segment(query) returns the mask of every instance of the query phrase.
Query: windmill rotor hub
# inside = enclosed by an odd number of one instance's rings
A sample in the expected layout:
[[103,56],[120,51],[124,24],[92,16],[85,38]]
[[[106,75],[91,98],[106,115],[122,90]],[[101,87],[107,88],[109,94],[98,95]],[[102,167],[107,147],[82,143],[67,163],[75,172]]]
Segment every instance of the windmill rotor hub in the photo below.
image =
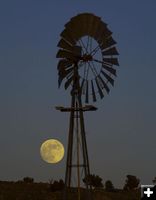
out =
[[93,59],[93,58],[91,54],[84,54],[81,59],[82,59],[82,61],[86,62],[94,60]]

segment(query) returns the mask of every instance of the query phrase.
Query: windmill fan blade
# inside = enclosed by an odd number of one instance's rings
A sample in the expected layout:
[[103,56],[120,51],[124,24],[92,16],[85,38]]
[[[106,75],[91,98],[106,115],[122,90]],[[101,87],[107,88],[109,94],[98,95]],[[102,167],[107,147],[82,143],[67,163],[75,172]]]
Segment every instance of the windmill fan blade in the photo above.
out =
[[70,30],[71,33],[74,39],[77,40],[81,37],[83,37],[87,32],[87,26],[85,22],[86,22],[87,18],[88,17],[84,14],[80,14],[76,16],[71,19],[70,22],[65,25],[68,30]]
[[[76,30],[78,31],[80,37],[84,36],[84,35],[86,32],[86,28],[84,20],[84,15],[83,17],[80,13],[80,15],[78,15],[74,18],[76,19],[73,19],[73,21],[76,27],[77,24],[77,26]],[[79,28],[79,32],[78,30]]]
[[93,101],[96,102],[96,97],[94,88],[93,81],[92,79],[91,81],[91,85],[92,91]]
[[108,39],[103,41],[102,45],[101,43],[101,48],[102,50],[112,46],[116,44],[116,42],[112,37],[108,37]]
[[59,58],[65,58],[71,60],[75,60],[76,59],[76,55],[75,57],[74,54],[70,52],[60,49],[57,54],[56,57]]
[[59,88],[64,78],[73,76],[73,71],[67,74],[65,73],[63,74],[64,73],[60,74],[59,75],[58,84]]
[[74,54],[75,55],[78,57],[81,57],[82,51],[82,47],[80,46],[76,46],[78,45],[74,46],[72,51]]
[[58,81],[58,86],[59,88],[61,84],[63,79],[59,76]]
[[83,79],[81,83],[81,88],[80,86],[81,94],[84,94],[84,85],[85,79]]
[[65,70],[64,72],[62,71],[60,72],[59,70],[59,73],[58,84],[59,88],[62,82],[65,77],[73,75],[73,72],[69,72],[68,74]]
[[103,61],[109,65],[114,65],[112,64],[119,66],[119,64],[117,58],[103,58]]
[[96,32],[95,37],[99,44],[100,46],[105,40],[106,42],[106,40],[112,33],[106,26],[103,22],[101,22]]
[[102,70],[101,71],[101,72],[104,76],[111,84],[113,87],[114,85],[114,80],[107,74]]
[[86,89],[87,81],[86,78],[83,84],[82,90],[82,94],[85,95],[86,93]]
[[59,70],[71,67],[73,64],[72,62],[66,59],[63,59],[59,60],[59,61],[57,69]]
[[93,23],[94,25],[96,20],[97,21],[96,17],[95,16],[90,14],[86,14],[86,16],[85,23],[87,27],[85,28],[87,28],[87,32],[86,33],[90,36],[94,35],[92,34],[93,30],[92,26],[93,28]]
[[85,34],[86,36],[87,30],[87,24],[85,23],[87,19],[87,15],[85,14],[81,14],[77,15],[77,17],[78,22],[79,20],[80,26],[79,28],[81,29],[81,36],[82,38]]
[[73,39],[77,41],[82,35],[81,26],[80,21],[75,19],[76,20],[72,19],[71,18],[70,22],[65,25],[68,30],[69,30],[72,35],[72,37],[75,38]]
[[116,76],[116,69],[113,68],[106,65],[102,64],[102,67],[108,71],[115,76]]
[[66,70],[61,70],[59,71],[59,75],[62,79],[69,75],[71,73],[73,73],[73,69],[75,68],[71,68]]
[[62,48],[63,49],[70,51],[74,50],[73,49],[71,45],[65,40],[62,38],[59,42],[57,46]]
[[98,26],[99,26],[101,19],[100,21],[100,17],[94,16],[96,15],[88,14],[88,18],[86,22],[87,28],[87,34],[92,37],[94,37],[95,34]]
[[68,75],[69,73],[74,71],[74,67],[72,67],[68,69],[61,69],[59,72],[59,74],[64,74]]
[[107,85],[101,77],[100,75],[96,76],[98,77],[101,83],[101,86],[102,84],[104,89],[105,87],[106,92],[109,93],[110,91],[110,90]]
[[107,29],[107,25],[103,22],[102,23],[101,19],[98,25],[98,27],[95,33],[94,37],[97,41],[99,39],[99,35],[101,38],[102,33]]
[[103,32],[101,36],[100,36],[98,40],[99,42],[99,44],[103,44],[107,39],[107,38],[111,36],[112,33],[107,27]]
[[104,96],[103,92],[102,91],[101,87],[98,81],[98,75],[95,79],[98,90],[99,94],[101,98],[101,100]]
[[65,83],[65,89],[67,89],[72,82],[73,80],[73,76],[71,76]]
[[86,91],[85,102],[88,103],[89,102],[88,98],[89,100],[88,96],[89,98],[89,89],[88,88],[89,84],[88,83],[88,79],[86,82]]
[[77,39],[86,35],[93,36],[95,35],[95,30],[97,30],[97,25],[95,24],[99,24],[97,23],[101,22],[100,17],[98,17],[90,13],[82,13],[84,14],[80,14],[72,18],[71,18],[70,22],[68,22],[65,26],[65,27],[70,29],[73,34],[74,32],[73,36]]
[[119,55],[119,54],[116,48],[114,47],[111,48],[102,52],[103,56],[108,55]]
[[76,42],[75,41],[73,38],[73,37],[69,31],[67,30],[69,29],[64,29],[64,31],[59,35],[62,37],[66,40],[72,45],[75,45]]

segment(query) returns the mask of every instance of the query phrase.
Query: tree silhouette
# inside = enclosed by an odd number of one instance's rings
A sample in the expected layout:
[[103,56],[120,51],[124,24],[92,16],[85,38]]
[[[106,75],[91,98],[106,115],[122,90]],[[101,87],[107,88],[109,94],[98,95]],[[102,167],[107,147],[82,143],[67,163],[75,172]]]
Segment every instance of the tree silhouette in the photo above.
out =
[[33,183],[34,181],[34,179],[30,177],[24,177],[23,180],[23,182],[28,183]]
[[108,179],[105,183],[105,190],[110,192],[114,191],[114,187],[112,182],[109,180]]
[[152,181],[155,186],[156,184],[156,177],[154,177],[154,179]]
[[123,189],[126,190],[130,190],[137,189],[140,182],[140,180],[135,176],[131,175],[127,175],[127,178]]
[[84,178],[83,181],[84,183],[89,185],[95,188],[99,188],[103,187],[102,178],[97,175],[93,175],[95,174],[91,175],[90,175]]

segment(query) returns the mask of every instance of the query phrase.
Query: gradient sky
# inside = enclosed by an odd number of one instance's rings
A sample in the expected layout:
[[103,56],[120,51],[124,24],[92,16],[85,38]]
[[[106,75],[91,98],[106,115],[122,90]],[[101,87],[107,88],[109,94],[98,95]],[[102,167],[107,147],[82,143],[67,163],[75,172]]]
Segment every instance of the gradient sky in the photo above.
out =
[[59,139],[66,147],[68,128],[68,114],[56,111],[54,107],[57,105],[70,105],[70,94],[62,89],[58,90],[57,81],[57,62],[56,55],[58,42],[65,23],[69,21],[71,17],[83,12],[90,12],[102,18],[102,20],[108,24],[108,28],[113,32],[113,38],[117,41],[117,45],[120,55],[119,57],[120,65],[117,70],[118,76],[115,82],[115,87],[111,89],[110,95],[106,96],[103,100],[96,103],[98,111],[85,114],[86,130],[91,168],[91,172],[101,176],[104,182],[110,178],[116,187],[122,187],[124,183],[127,174],[135,175],[140,178],[142,184],[151,184],[151,181],[156,174],[156,91],[155,87],[156,85],[156,25],[155,21],[156,17],[156,0],[133,0],[129,1],[119,0],[102,0],[92,1],[88,0],[80,1],[64,0],[60,1],[52,0],[21,0],[0,0],[0,7],[0,116],[0,180],[19,180],[26,176],[31,176],[37,181],[47,181],[52,178],[55,179],[64,178],[66,156],[58,165],[51,165],[44,162],[40,157],[39,150],[41,143],[45,140],[51,138]]

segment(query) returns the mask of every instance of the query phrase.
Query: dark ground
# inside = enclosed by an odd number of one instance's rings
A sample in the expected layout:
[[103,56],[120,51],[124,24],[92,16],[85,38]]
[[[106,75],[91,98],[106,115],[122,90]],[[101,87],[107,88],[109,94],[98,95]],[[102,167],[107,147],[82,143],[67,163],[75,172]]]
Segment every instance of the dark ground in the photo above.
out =
[[[17,182],[0,181],[0,200],[61,200],[61,192],[52,192],[50,189],[50,185],[47,183],[25,183],[21,181]],[[140,192],[138,191],[134,191],[128,192],[120,190],[116,190],[115,192],[107,192],[103,190],[99,190],[98,192],[97,190],[93,192],[93,196],[94,196],[93,200],[140,200]],[[74,193],[72,193],[70,199],[74,199],[76,200],[76,194]]]

